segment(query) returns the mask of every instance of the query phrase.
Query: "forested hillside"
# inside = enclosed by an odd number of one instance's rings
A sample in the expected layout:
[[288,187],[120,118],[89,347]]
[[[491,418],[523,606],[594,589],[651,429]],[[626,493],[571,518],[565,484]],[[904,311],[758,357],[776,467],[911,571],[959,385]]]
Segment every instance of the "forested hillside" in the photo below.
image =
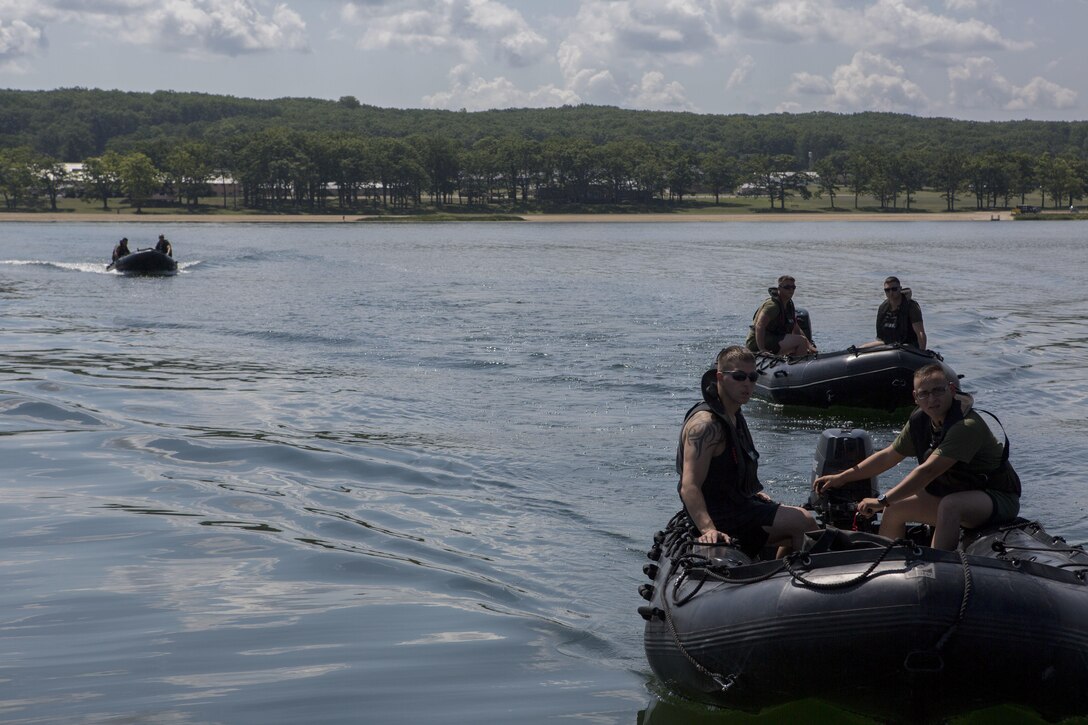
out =
[[58,198],[98,199],[106,210],[112,197],[121,197],[138,210],[149,204],[199,207],[213,193],[239,207],[276,211],[317,211],[455,206],[553,209],[565,205],[681,205],[693,194],[714,197],[737,194],[764,197],[771,209],[785,210],[790,198],[824,198],[837,211],[836,195],[848,196],[854,209],[865,196],[881,209],[910,209],[919,191],[936,192],[949,212],[970,198],[975,208],[1008,208],[1038,194],[1039,206],[1070,207],[1088,192],[1088,122],[972,122],[884,113],[839,114],[709,115],[625,110],[598,106],[460,112],[376,108],[348,96],[336,101],[291,98],[260,100],[177,92],[135,93],[80,89],[48,91],[0,91],[0,193],[8,210],[57,208]]
[[701,152],[713,148],[732,155],[793,155],[800,161],[827,156],[832,152],[871,147],[953,149],[968,154],[1017,150],[1031,154],[1088,156],[1088,122],[1051,122],[1029,121],[983,123],[885,113],[833,114],[711,115],[630,110],[597,106],[496,110],[474,113],[412,109],[385,109],[361,104],[350,96],[337,101],[297,98],[258,100],[204,94],[171,92],[137,93],[76,88],[47,91],[0,90],[0,147],[26,147],[63,161],[76,161],[111,150],[128,151],[152,140],[187,139],[219,143],[232,136],[278,127],[301,131],[344,132],[366,136],[402,138],[417,134],[440,136],[468,147],[482,138],[514,136],[539,141],[555,137],[587,139],[593,143],[637,139],[652,143],[673,142],[690,151]]

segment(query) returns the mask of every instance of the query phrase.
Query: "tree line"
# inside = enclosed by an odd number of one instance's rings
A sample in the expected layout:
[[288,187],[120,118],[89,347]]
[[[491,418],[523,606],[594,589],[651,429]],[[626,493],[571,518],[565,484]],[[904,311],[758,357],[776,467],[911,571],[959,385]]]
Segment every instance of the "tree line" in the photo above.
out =
[[[692,194],[711,194],[716,201],[736,190],[765,198],[770,208],[784,208],[789,198],[819,194],[835,208],[845,195],[856,208],[864,195],[884,208],[910,208],[919,190],[937,190],[949,209],[1006,207],[1038,198],[1040,206],[1065,206],[1082,199],[1088,186],[1088,124],[1025,121],[989,124],[878,113],[729,116],[633,111],[593,106],[467,113],[373,108],[347,96],[335,102],[312,99],[257,100],[166,92],[147,94],[70,89],[42,92],[0,91],[0,190],[8,208],[55,208],[59,194],[77,194],[103,202],[122,196],[138,208],[164,200],[193,207],[212,192],[210,181],[227,176],[238,184],[231,203],[254,209],[328,211],[370,207],[403,208],[422,205],[523,206],[681,203]],[[66,173],[63,161],[83,163],[79,179]]]

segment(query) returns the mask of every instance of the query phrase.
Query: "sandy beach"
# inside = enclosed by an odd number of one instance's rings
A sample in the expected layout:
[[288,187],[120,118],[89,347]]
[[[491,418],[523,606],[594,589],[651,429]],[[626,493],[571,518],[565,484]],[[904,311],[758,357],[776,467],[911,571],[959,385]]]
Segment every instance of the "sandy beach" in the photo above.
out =
[[[698,222],[863,222],[975,221],[1012,220],[1009,212],[998,213],[967,211],[952,213],[808,213],[804,212],[747,214],[607,214],[541,214],[503,215],[507,218],[518,216],[525,221],[535,223],[611,223]],[[352,215],[331,215],[221,214],[209,215],[177,213],[154,214],[38,213],[0,213],[0,222],[68,223],[121,223],[152,224],[203,223],[306,223],[323,224],[356,222],[379,223],[386,220],[391,223],[426,222],[426,217],[399,217]],[[477,217],[466,221],[479,221]]]

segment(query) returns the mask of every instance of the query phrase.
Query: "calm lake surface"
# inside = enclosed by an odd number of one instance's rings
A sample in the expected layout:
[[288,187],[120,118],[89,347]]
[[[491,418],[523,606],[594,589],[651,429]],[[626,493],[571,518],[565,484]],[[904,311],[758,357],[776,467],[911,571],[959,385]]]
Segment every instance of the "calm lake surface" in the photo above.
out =
[[[808,309],[822,350],[871,340],[884,276],[898,274],[922,306],[930,342],[1007,429],[1025,488],[1022,511],[1073,542],[1088,541],[1088,240],[1088,223],[769,223],[336,225],[264,224],[121,225],[0,223],[0,721],[7,723],[261,723],[746,722],[752,719],[678,701],[657,684],[644,658],[638,589],[651,537],[679,507],[672,461],[681,419],[719,348],[743,340],[752,314],[780,272],[798,277],[797,305]],[[903,416],[780,409],[755,400],[747,409],[769,493],[790,504],[804,502],[818,433],[851,420],[886,446]],[[113,244],[123,235],[146,248],[160,232],[172,239],[182,272],[166,279],[125,278],[103,271]],[[825,711],[812,702],[795,711],[799,718]]]

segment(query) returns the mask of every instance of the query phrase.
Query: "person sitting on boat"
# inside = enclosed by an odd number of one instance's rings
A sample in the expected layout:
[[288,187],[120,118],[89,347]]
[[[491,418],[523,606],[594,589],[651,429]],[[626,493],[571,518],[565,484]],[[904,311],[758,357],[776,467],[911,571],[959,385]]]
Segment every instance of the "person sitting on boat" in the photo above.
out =
[[725,348],[718,354],[715,367],[703,374],[701,382],[703,401],[688,410],[681,432],[675,465],[680,476],[678,491],[686,512],[700,532],[699,543],[738,543],[744,552],[755,558],[766,545],[779,546],[779,556],[800,548],[806,532],[817,530],[818,526],[810,513],[800,508],[777,503],[765,494],[757,476],[758,457],[748,427],[740,409],[751,397],[757,377],[754,354],[740,345]]
[[877,498],[864,498],[857,506],[859,513],[866,516],[883,511],[879,533],[890,538],[903,538],[908,521],[934,525],[931,546],[950,550],[956,548],[961,527],[975,528],[1012,521],[1019,513],[1020,479],[1008,461],[1009,447],[1007,436],[1003,444],[997,440],[979,413],[971,408],[971,396],[959,393],[955,379],[938,364],[929,364],[914,373],[914,397],[918,406],[893,443],[844,472],[818,477],[812,487],[819,492],[875,476],[892,468],[908,456],[916,457],[919,465],[897,484]]
[[926,351],[927,341],[920,305],[912,299],[910,289],[902,286],[900,280],[894,276],[889,276],[884,281],[883,287],[886,297],[878,309],[876,323],[877,340],[860,346],[864,348],[888,344],[909,344]]
[[753,321],[745,344],[750,351],[785,356],[798,356],[817,352],[816,346],[807,336],[797,320],[797,313],[792,299],[796,288],[795,278],[788,275],[778,277],[777,286],[769,289],[770,295],[761,305],[753,317]]
[[167,240],[163,234],[160,234],[154,250],[172,257],[172,244]]
[[128,242],[127,238],[122,238],[115,246],[112,253],[112,262],[116,262],[119,258],[127,255],[131,253],[128,247]]

